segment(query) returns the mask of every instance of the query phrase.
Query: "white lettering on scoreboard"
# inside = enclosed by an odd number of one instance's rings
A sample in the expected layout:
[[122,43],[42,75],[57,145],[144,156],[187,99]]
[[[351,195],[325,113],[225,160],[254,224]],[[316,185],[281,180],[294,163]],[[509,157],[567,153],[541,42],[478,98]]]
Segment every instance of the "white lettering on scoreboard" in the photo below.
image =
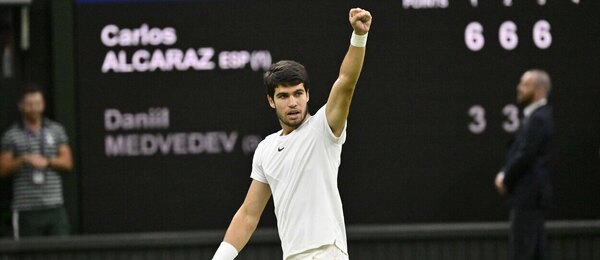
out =
[[112,131],[120,129],[124,130],[147,129],[165,129],[169,127],[169,108],[150,108],[146,114],[146,112],[134,113],[124,113],[116,109],[106,109],[104,114],[105,128],[108,131]]
[[101,33],[101,39],[103,44],[108,47],[121,46],[127,46],[150,45],[157,46],[162,44],[165,45],[172,45],[177,42],[177,37],[175,29],[171,27],[167,27],[163,29],[157,28],[151,28],[146,24],[142,24],[138,29],[121,29],[115,25],[111,24],[104,27]]
[[402,0],[403,8],[406,9],[411,9],[409,8],[416,9],[444,9],[448,8],[449,4],[449,0]]
[[[263,71],[268,69],[273,61],[269,50],[238,50],[216,51],[214,47],[203,47],[177,48],[173,46],[177,41],[178,37],[175,28],[169,27],[162,28],[151,27],[144,23],[138,28],[131,29],[127,28],[119,28],[116,24],[105,25],[100,34],[100,38],[103,45],[110,48],[127,47],[127,49],[112,49],[107,51],[101,67],[102,73],[123,73],[165,71],[186,71],[190,70],[207,71],[218,69],[225,70],[237,70],[249,68],[255,71]],[[139,49],[131,51],[129,47],[144,46]],[[168,48],[160,48],[160,46],[168,46]]]
[[252,154],[262,139],[260,135],[248,135],[242,136],[236,131],[181,132],[159,133],[146,131],[151,130],[167,130],[170,126],[170,109],[165,107],[155,107],[143,112],[124,112],[115,108],[109,108],[104,110],[104,128],[108,133],[104,140],[106,157],[124,157],[170,155],[227,154],[234,153],[237,146],[245,155]]
[[128,156],[142,156],[165,155],[173,154],[177,155],[196,154],[210,154],[233,153],[238,137],[238,132],[227,132],[219,131],[217,132],[208,132],[204,133],[198,132],[160,134],[162,133],[148,134],[137,134],[107,135],[105,138],[105,152],[107,157]]

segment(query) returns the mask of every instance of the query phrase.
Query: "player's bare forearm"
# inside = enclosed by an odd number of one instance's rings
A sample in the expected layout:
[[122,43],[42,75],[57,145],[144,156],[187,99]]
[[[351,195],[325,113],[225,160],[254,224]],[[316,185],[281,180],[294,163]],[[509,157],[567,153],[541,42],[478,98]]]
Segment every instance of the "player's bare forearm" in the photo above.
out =
[[327,117],[329,125],[335,135],[339,136],[343,130],[344,125],[349,113],[350,106],[353,95],[360,73],[362,69],[362,65],[364,60],[365,48],[361,48],[350,46],[347,54],[345,57],[341,67],[339,76],[331,90],[326,109]]
[[251,237],[255,230],[259,222],[259,218],[253,217],[245,212],[242,206],[238,211],[233,218],[224,238],[224,241],[234,246],[239,253],[243,249]]
[[356,47],[351,45],[341,65],[339,74],[338,78],[334,87],[339,88],[345,89],[349,91],[354,89],[361,73],[365,56],[366,47]]
[[256,229],[263,211],[271,195],[270,187],[266,184],[254,180],[249,189],[243,204],[238,210],[234,216],[225,235],[224,241],[234,246],[239,253],[243,249]]
[[[361,46],[356,46],[351,44],[341,65],[339,75],[331,90],[327,103],[327,119],[330,127],[335,135],[339,136],[343,130],[348,115],[351,102],[355,87],[361,73],[364,61],[366,49],[365,45]],[[355,34],[365,38],[369,31],[372,19],[371,15],[368,11],[358,8],[350,9],[349,20]]]

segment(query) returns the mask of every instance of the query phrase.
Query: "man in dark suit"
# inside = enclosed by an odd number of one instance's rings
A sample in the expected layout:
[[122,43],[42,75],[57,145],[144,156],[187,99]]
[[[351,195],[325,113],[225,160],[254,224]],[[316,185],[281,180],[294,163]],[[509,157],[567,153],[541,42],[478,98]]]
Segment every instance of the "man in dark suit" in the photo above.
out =
[[548,207],[551,194],[551,189],[548,166],[550,158],[550,145],[554,130],[552,113],[552,109],[547,103],[547,97],[551,88],[551,81],[549,75],[543,70],[529,70],[523,74],[517,89],[517,101],[525,107],[523,112],[524,116],[521,127],[507,153],[506,163],[495,179],[495,184],[499,193],[506,196],[511,209],[510,218],[511,226],[510,249],[510,259],[514,260],[529,259],[545,259],[545,248],[546,240],[544,228],[544,209]]

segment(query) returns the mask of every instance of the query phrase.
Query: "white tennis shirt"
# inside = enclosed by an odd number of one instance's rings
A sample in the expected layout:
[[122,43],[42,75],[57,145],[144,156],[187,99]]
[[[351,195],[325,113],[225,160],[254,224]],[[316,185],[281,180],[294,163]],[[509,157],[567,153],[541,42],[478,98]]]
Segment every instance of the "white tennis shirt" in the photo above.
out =
[[347,254],[347,248],[346,235],[342,204],[337,185],[338,168],[340,164],[342,147],[346,137],[346,125],[340,137],[336,137],[331,130],[326,119],[325,105],[315,115],[309,118],[299,127],[287,135],[282,136],[282,130],[267,136],[258,146],[254,154],[251,178],[269,185],[271,189],[274,203],[279,235],[281,239],[284,259],[291,255],[329,244],[334,244]]

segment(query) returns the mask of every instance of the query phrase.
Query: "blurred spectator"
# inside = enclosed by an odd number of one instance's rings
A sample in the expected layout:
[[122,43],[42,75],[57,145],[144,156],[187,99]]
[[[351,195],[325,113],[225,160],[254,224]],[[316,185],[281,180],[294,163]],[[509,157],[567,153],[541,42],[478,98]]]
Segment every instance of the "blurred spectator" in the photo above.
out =
[[505,166],[496,176],[495,185],[500,194],[506,195],[511,209],[510,217],[511,227],[510,250],[510,260],[548,259],[545,252],[546,240],[544,225],[545,219],[544,209],[548,207],[551,195],[548,164],[550,160],[550,145],[554,130],[554,126],[551,106],[547,104],[547,97],[550,92],[551,86],[550,76],[544,71],[540,70],[529,70],[523,74],[517,89],[517,100],[519,104],[526,106],[523,112],[524,118],[515,140],[508,151]]
[[27,236],[40,236],[63,235],[69,234],[69,225],[63,202],[62,183],[58,172],[72,170],[72,156],[65,130],[60,124],[43,117],[45,102],[41,89],[34,87],[27,87],[21,96],[18,105],[22,120],[13,124],[3,135],[1,140],[0,161],[0,177],[13,176],[12,217],[13,232],[15,239]]

